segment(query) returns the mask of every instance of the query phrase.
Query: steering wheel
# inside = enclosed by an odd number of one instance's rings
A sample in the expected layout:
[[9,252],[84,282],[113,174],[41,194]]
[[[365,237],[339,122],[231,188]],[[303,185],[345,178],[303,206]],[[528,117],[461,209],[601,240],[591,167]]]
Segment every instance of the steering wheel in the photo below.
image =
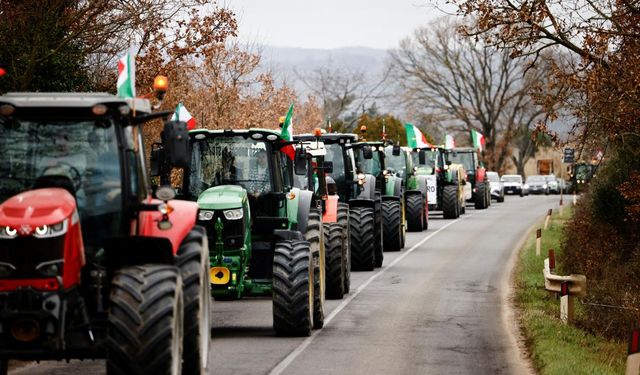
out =
[[57,168],[63,166],[68,169],[70,176],[68,176],[72,182],[76,191],[81,187],[82,183],[82,177],[80,172],[74,166],[67,162],[57,162],[57,164],[50,166],[44,168],[41,175],[47,175],[47,171],[51,169]]

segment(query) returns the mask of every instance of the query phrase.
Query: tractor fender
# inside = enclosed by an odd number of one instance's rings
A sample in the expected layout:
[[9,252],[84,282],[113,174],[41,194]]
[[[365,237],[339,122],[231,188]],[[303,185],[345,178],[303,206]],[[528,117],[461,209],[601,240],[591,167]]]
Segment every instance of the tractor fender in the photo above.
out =
[[486,179],[486,172],[485,168],[478,168],[476,171],[476,182],[484,182]]
[[312,206],[313,202],[313,192],[306,190],[300,190],[298,194],[297,215],[297,224],[295,229],[301,233],[305,233],[307,228],[310,210]]
[[353,199],[349,201],[349,205],[350,209],[353,208],[363,207],[367,208],[371,208],[375,210],[375,201],[370,199]]
[[362,199],[375,199],[375,192],[376,180],[374,176],[373,175],[367,174],[365,177],[364,183],[361,187],[361,189],[360,193],[357,198]]
[[417,177],[416,175],[417,190],[421,192],[426,199],[427,195],[427,176],[423,175],[418,175]]
[[[158,211],[141,211],[139,214],[139,236],[150,237],[164,238],[170,241],[173,255],[176,255],[179,247],[183,240],[195,225],[198,212],[198,206],[196,202],[180,200],[171,200],[167,204],[174,209],[169,215],[169,219],[172,224],[171,228],[164,230],[160,229],[157,224],[162,219],[162,214]],[[161,204],[162,201],[155,199],[149,199],[144,203],[151,204]]]
[[396,176],[392,176],[387,178],[386,185],[386,189],[385,189],[389,194],[387,195],[391,195],[399,197],[402,195],[402,179]]
[[338,202],[339,198],[337,195],[328,195],[325,200],[325,212],[322,217],[322,223],[336,223],[337,221]]

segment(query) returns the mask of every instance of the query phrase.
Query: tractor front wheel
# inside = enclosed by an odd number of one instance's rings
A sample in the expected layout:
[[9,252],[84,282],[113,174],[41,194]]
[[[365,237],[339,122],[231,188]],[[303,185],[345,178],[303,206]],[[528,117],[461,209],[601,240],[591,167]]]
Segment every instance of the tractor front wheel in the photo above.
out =
[[111,285],[110,304],[107,332],[107,374],[168,374],[177,375],[182,373],[183,332],[183,286],[179,271],[176,267],[160,265],[128,266],[115,272]]
[[309,242],[312,255],[313,255],[314,273],[314,282],[313,327],[315,329],[323,328],[324,322],[324,307],[326,280],[325,268],[326,260],[326,252],[322,229],[321,215],[317,209],[311,209],[309,215],[307,229],[305,235],[305,239]]
[[326,258],[326,298],[331,299],[342,299],[344,295],[344,260],[343,256],[344,252],[343,248],[345,244],[343,241],[343,227],[338,223],[323,223],[325,240]]
[[398,201],[383,201],[382,205],[383,217],[383,247],[384,251],[400,251],[402,244],[402,238],[401,240],[402,233],[401,220],[402,216],[401,209],[401,203]]
[[407,230],[410,232],[418,232],[422,231],[425,225],[424,222],[424,213],[425,209],[423,200],[420,194],[407,195],[406,202]]
[[454,185],[448,185],[443,187],[442,200],[443,211],[443,215],[444,219],[454,219],[458,218],[459,214],[459,210],[458,187]]
[[196,227],[188,233],[178,251],[178,255],[176,259],[176,265],[180,271],[183,282],[184,296],[184,317],[185,325],[184,329],[183,374],[206,374],[208,366],[208,357],[211,338],[210,323],[211,305],[211,295],[209,277],[209,251],[205,229],[201,227]]
[[375,223],[374,210],[370,208],[361,207],[351,208],[349,222],[350,226],[351,242],[351,269],[354,271],[372,271],[374,268],[374,253],[375,249],[374,242]]
[[475,209],[486,209],[487,207],[486,196],[486,187],[484,183],[477,183],[476,188],[477,190],[474,198],[474,205]]
[[350,292],[350,284],[351,262],[351,244],[350,237],[349,214],[349,208],[348,204],[344,203],[338,203],[338,208],[337,221],[341,226],[343,231],[344,255],[343,253],[344,267],[343,271],[344,293],[347,294]]
[[286,240],[277,242],[274,249],[273,272],[273,295],[272,299],[273,309],[273,324],[276,334],[280,336],[310,336],[313,325],[314,284],[313,286],[314,275],[313,256],[307,241],[298,241]]

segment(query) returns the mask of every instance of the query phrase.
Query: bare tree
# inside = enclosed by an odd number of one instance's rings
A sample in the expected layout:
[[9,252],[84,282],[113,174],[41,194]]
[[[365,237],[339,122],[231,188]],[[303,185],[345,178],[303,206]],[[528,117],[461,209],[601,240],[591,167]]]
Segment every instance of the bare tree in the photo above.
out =
[[413,36],[402,41],[399,49],[391,52],[392,77],[398,84],[401,91],[400,97],[415,113],[420,112],[441,119],[443,124],[453,130],[469,132],[472,128],[483,133],[487,141],[485,158],[491,168],[501,170],[508,159],[511,141],[515,134],[522,133],[521,127],[529,128],[540,116],[542,112],[530,110],[535,104],[530,92],[534,80],[543,78],[538,72],[535,78],[528,78],[534,72],[526,72],[526,66],[522,60],[514,60],[508,54],[456,34],[459,25],[447,19],[441,19],[424,28],[416,30]]

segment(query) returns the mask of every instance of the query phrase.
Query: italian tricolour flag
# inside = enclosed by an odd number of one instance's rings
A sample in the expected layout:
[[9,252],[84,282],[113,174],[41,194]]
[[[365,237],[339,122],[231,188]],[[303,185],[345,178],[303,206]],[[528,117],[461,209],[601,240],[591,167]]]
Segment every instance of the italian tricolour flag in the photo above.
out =
[[434,147],[427,140],[424,134],[413,124],[408,123],[404,125],[405,127],[406,134],[408,147],[413,148],[429,148]]
[[129,51],[126,55],[119,59],[118,64],[117,93],[118,96],[122,98],[133,98],[136,96],[135,87],[135,56]]
[[[294,105],[291,103],[282,126],[281,133],[281,138],[286,142],[292,141],[293,134],[292,121],[293,109]],[[280,150],[283,152],[292,160],[295,158],[295,150],[293,145],[286,145]]]
[[451,149],[455,148],[455,141],[454,137],[450,134],[446,134],[445,137],[445,149]]
[[483,150],[486,142],[483,134],[479,132],[472,128],[471,133],[473,147],[481,151]]
[[173,121],[181,121],[187,123],[187,129],[190,130],[195,129],[196,125],[196,121],[188,111],[181,101],[177,106],[173,115],[171,119]]

